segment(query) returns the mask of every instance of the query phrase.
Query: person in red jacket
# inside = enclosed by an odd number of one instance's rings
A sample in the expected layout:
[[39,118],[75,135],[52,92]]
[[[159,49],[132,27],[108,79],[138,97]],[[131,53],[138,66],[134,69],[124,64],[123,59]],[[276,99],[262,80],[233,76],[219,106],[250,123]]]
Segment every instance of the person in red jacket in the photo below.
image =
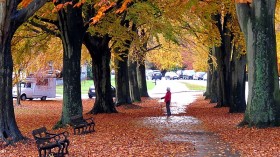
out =
[[165,100],[163,101],[167,104],[166,105],[167,116],[171,116],[170,106],[171,98],[171,94],[170,89],[168,86],[166,90],[167,90],[167,91],[164,97],[160,98],[163,99]]

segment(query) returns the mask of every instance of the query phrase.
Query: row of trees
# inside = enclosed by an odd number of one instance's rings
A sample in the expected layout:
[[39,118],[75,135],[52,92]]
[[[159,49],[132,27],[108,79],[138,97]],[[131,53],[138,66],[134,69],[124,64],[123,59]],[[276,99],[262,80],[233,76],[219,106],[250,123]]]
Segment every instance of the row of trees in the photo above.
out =
[[[82,108],[81,97],[80,88],[80,71],[81,51],[82,43],[86,46],[92,58],[93,73],[97,97],[91,113],[108,113],[117,112],[111,96],[110,87],[110,60],[112,52],[116,56],[115,63],[116,70],[117,98],[117,104],[131,103],[133,101],[140,101],[141,96],[148,96],[145,81],[145,67],[141,64],[143,66],[138,66],[139,72],[135,73],[137,65],[136,58],[140,58],[148,51],[147,42],[149,36],[161,32],[166,28],[162,26],[169,24],[164,18],[160,10],[154,2],[146,1],[137,1],[133,2],[129,0],[113,2],[103,0],[99,2],[83,1],[73,1],[64,0],[60,1],[53,1],[57,12],[56,16],[46,17],[45,14],[39,16],[38,14],[28,21],[28,27],[30,23],[35,31],[45,31],[61,39],[63,47],[63,79],[64,81],[63,106],[61,118],[55,127],[60,127],[70,123],[70,117],[74,115],[82,115],[83,111]],[[23,138],[16,124],[13,106],[12,93],[12,82],[13,64],[11,52],[11,41],[14,34],[18,28],[42,6],[49,8],[49,4],[44,1],[23,1],[21,2],[8,1],[2,4],[2,11],[7,18],[2,19],[2,35],[8,38],[1,41],[1,79],[0,77],[1,86],[6,87],[1,89],[0,99],[1,115],[1,122],[0,137],[8,143],[17,141]],[[28,13],[23,15],[19,14],[24,11]],[[138,87],[138,81],[143,85]],[[155,23],[147,23],[152,20]],[[166,31],[170,33],[171,28]],[[127,10],[128,5],[131,9]],[[130,49],[133,53],[129,54]],[[102,18],[102,22],[98,21]]]
[[[70,123],[70,116],[83,114],[81,98],[80,84],[80,68],[82,43],[86,46],[92,59],[92,68],[97,96],[93,108],[90,112],[94,114],[101,113],[110,113],[117,112],[111,96],[110,69],[110,58],[114,55],[114,65],[116,72],[116,101],[118,105],[141,101],[141,96],[148,96],[146,87],[145,76],[144,58],[147,52],[160,46],[157,44],[149,45],[148,42],[151,37],[156,37],[160,33],[166,38],[178,44],[184,45],[185,37],[182,33],[187,33],[198,40],[205,39],[199,37],[207,35],[208,39],[203,41],[209,49],[209,81],[206,94],[213,102],[217,102],[217,106],[230,106],[232,112],[245,112],[245,62],[243,50],[239,40],[238,25],[237,18],[245,36],[249,78],[249,97],[243,124],[260,127],[265,126],[279,126],[278,108],[279,104],[278,99],[279,89],[276,65],[276,48],[274,22],[274,16],[276,1],[272,0],[255,0],[251,2],[236,2],[236,10],[231,0],[222,3],[217,1],[200,1],[196,0],[186,1],[148,1],[128,0],[112,2],[108,0],[94,1],[62,0],[54,2],[57,12],[50,17],[45,14],[38,14],[28,21],[37,30],[44,31],[59,37],[63,46],[63,78],[64,82],[63,105],[61,118],[55,127],[60,127]],[[0,86],[5,88],[0,88],[0,137],[8,142],[8,138],[15,142],[23,138],[16,124],[13,106],[12,93],[12,84],[13,62],[11,52],[11,41],[14,34],[19,27],[40,8],[44,5],[44,11],[51,7],[45,1],[39,0],[16,2],[12,0],[0,2],[1,19],[0,24],[1,31],[0,46]]]
[[[235,5],[232,1],[225,1],[221,2],[215,1],[196,1],[194,0],[190,14],[201,20],[187,24],[188,28],[196,29],[195,34],[199,40],[202,40],[209,49],[209,53],[208,62],[209,66],[207,90],[205,96],[213,102],[217,103],[217,107],[229,107],[231,113],[241,112],[245,112],[244,120],[239,124],[260,127],[275,126],[279,126],[279,85],[277,65],[275,27],[275,19],[276,1],[260,0],[246,1],[235,1]],[[245,99],[245,91],[246,71],[248,74],[248,79],[249,91],[247,105]],[[207,38],[201,36],[203,33],[208,34]],[[197,26],[200,24],[203,28]],[[206,28],[211,31],[209,33]]]

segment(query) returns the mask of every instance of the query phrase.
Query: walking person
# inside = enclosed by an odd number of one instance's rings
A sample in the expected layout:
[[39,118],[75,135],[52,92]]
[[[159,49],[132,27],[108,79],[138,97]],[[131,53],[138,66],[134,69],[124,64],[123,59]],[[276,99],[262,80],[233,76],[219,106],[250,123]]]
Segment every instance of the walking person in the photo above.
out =
[[160,98],[163,99],[165,100],[163,101],[167,104],[166,105],[167,116],[171,116],[170,106],[171,100],[171,94],[170,89],[168,86],[166,90],[167,91],[164,97]]

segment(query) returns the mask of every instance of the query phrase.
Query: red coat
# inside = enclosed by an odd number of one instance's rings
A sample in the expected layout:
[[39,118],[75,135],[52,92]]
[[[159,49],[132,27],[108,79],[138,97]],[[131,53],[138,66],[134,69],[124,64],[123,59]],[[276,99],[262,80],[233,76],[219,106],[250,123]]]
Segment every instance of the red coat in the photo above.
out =
[[164,102],[172,101],[171,100],[171,92],[169,91],[167,91],[165,97],[164,98]]

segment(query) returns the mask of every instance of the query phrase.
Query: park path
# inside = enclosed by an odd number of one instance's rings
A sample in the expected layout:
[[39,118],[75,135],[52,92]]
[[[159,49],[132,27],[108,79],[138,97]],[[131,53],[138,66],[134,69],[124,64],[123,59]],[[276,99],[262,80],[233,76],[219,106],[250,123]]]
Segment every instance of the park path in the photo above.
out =
[[[178,154],[178,156],[208,157],[214,157],[218,156],[227,157],[239,157],[240,155],[236,153],[232,153],[230,146],[224,142],[216,135],[214,133],[205,131],[202,126],[202,122],[198,119],[194,117],[190,116],[185,116],[187,106],[194,101],[197,97],[202,95],[202,92],[196,92],[188,90],[186,86],[178,81],[172,80],[162,80],[157,82],[155,88],[149,92],[150,97],[158,99],[165,95],[166,90],[167,86],[171,88],[172,97],[171,104],[171,110],[172,116],[168,117],[164,115],[160,117],[148,117],[142,120],[144,124],[150,127],[155,127],[159,130],[164,132],[164,136],[162,140],[177,142],[189,142],[193,144],[196,151],[196,153],[191,155],[189,154]],[[165,112],[165,107],[163,104],[162,108]]]

